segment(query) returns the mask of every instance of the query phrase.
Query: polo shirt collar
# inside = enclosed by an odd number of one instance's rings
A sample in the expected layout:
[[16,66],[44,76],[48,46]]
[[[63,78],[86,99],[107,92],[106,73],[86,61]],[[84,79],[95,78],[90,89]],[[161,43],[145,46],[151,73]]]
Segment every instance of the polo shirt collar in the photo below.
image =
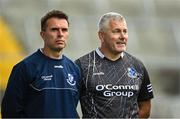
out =
[[[102,59],[105,57],[103,53],[101,52],[99,48],[98,49],[97,47],[96,52]],[[122,59],[124,55],[124,54],[122,51],[121,56]]]

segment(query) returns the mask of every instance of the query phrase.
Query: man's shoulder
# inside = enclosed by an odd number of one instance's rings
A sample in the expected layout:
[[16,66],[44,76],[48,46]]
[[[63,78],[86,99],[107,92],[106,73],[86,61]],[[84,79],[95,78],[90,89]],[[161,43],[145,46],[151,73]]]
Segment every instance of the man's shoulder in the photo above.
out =
[[77,60],[81,60],[80,61],[88,59],[94,55],[92,54],[96,51],[94,50],[78,58]]
[[141,62],[141,60],[135,56],[127,52],[124,52],[124,55],[129,59],[134,60],[138,62]]
[[38,58],[39,60],[40,55],[41,55],[39,50],[38,50],[34,52],[29,54],[27,57],[22,60],[22,61],[27,63],[30,62],[37,62]]
[[129,53],[125,52],[124,51],[124,56],[128,59],[125,59],[129,61],[127,62],[130,62],[136,65],[144,66],[143,62],[137,57]]
[[13,66],[16,67],[22,66],[26,64],[28,65],[30,61],[32,61],[36,62],[33,57],[37,57],[34,55],[37,55],[37,51],[35,52],[34,52],[31,54],[27,56],[19,62]]
[[75,62],[78,66],[83,67],[87,67],[91,61],[92,57],[93,59],[93,55],[95,51],[95,50],[92,51],[82,56],[75,60]]
[[75,66],[76,66],[76,65],[73,60],[72,60],[68,57],[64,55],[63,56],[63,62],[66,64],[64,65],[69,65],[73,66],[71,65]]

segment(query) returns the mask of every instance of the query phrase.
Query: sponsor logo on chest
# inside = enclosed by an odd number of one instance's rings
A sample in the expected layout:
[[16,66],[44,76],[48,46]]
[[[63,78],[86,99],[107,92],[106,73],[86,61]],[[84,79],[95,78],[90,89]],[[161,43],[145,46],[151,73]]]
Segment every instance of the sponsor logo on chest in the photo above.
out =
[[46,76],[41,76],[41,79],[45,80],[43,81],[48,81],[52,80],[53,76],[54,75],[48,75]]
[[116,85],[108,84],[106,85],[97,85],[96,87],[96,91],[102,91],[104,96],[106,97],[119,96],[130,97],[134,95],[134,92],[132,91],[136,91],[139,90],[139,86],[137,85]]

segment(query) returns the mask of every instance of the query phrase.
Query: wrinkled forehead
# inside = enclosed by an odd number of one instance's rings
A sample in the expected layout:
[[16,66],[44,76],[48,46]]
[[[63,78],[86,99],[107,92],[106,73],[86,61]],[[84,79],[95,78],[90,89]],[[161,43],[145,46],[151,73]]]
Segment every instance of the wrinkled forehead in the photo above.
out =
[[113,22],[121,23],[126,24],[126,23],[125,19],[119,18],[112,18],[107,21],[108,23],[106,24],[109,24]]
[[127,29],[127,25],[125,20],[119,19],[112,19],[114,18],[110,19],[111,20],[107,21],[105,29],[113,28],[116,27],[120,27],[126,29]]
[[123,24],[125,26],[127,26],[126,21],[123,19],[118,17],[115,17],[111,18],[105,21],[103,27],[104,25],[104,30],[105,30],[111,26],[113,23],[114,25]]

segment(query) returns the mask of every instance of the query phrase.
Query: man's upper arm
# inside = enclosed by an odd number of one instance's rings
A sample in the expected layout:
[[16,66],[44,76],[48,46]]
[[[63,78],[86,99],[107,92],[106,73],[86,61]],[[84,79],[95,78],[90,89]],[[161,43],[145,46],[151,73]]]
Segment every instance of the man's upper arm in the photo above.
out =
[[25,81],[24,73],[25,73],[23,68],[22,67],[24,66],[19,65],[17,66],[15,66],[12,71],[9,78],[7,87],[5,91],[5,92],[2,102],[1,109],[2,117],[4,118],[15,117],[19,117],[23,116],[21,115],[23,110],[23,97],[24,99],[23,95],[25,94],[24,90],[25,92],[25,86],[26,86],[24,81]]

